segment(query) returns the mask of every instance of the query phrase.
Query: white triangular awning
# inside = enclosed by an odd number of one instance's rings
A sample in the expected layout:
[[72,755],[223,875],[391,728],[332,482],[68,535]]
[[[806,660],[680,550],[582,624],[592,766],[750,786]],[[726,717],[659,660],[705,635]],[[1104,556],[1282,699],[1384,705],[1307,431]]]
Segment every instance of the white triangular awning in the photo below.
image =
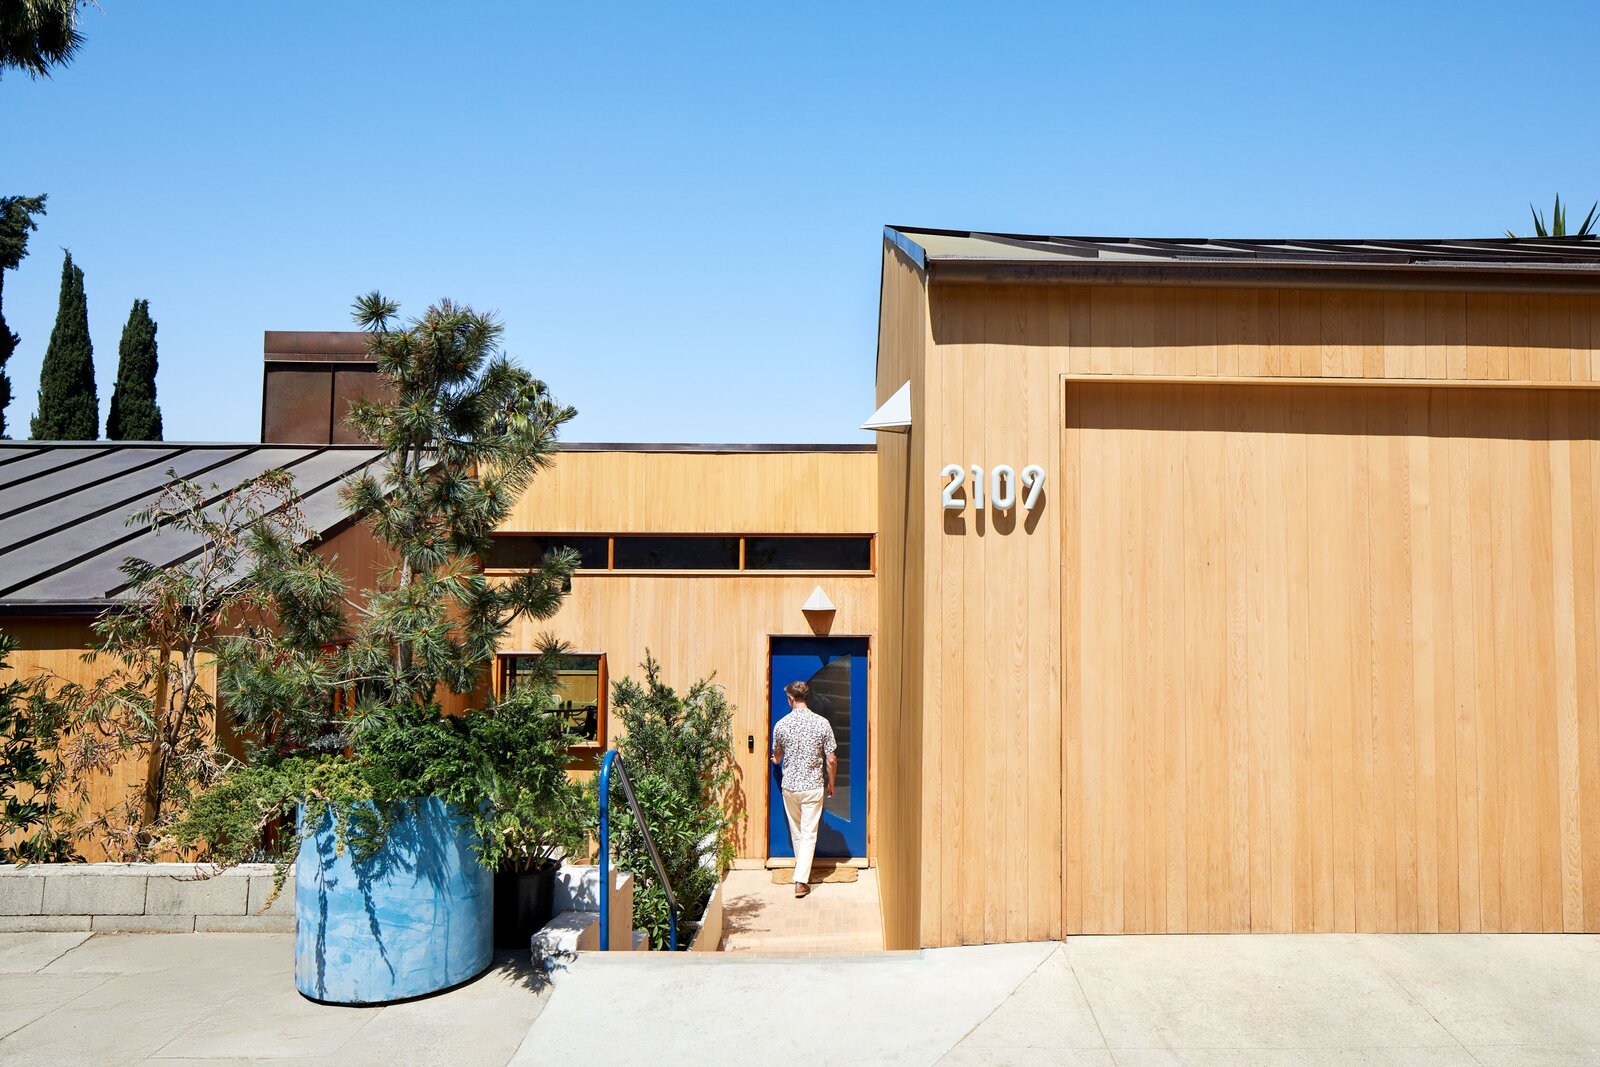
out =
[[886,400],[868,420],[862,424],[861,428],[876,431],[907,432],[911,426],[911,384],[909,380]]
[[827,612],[836,611],[835,606],[823,591],[822,587],[818,585],[814,589],[801,609],[806,612]]

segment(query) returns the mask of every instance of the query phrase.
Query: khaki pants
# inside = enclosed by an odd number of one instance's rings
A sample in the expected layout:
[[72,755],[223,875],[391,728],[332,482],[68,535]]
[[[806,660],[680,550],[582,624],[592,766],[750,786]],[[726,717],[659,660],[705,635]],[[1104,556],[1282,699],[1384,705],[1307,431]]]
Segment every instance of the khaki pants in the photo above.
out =
[[794,874],[795,884],[809,883],[818,830],[824,802],[824,789],[818,789],[794,793],[783,790],[783,800],[796,862]]

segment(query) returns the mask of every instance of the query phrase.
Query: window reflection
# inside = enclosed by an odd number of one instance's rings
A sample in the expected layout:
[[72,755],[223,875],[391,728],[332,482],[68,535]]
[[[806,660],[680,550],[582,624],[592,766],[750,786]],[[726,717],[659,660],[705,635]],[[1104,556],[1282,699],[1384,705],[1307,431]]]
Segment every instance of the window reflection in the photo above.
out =
[[828,663],[808,679],[812,692],[809,706],[832,725],[837,746],[837,766],[834,795],[825,801],[824,810],[843,820],[850,819],[851,733],[851,674],[853,662],[851,656],[842,656]]
[[491,538],[489,550],[482,556],[485,569],[508,569],[525,570],[539,567],[546,553],[554,548],[571,548],[579,554],[579,568],[583,570],[605,570],[609,565],[609,538],[602,536],[568,536],[552,537],[496,534]]
[[871,540],[866,537],[747,537],[744,564],[748,570],[786,570],[871,571]]
[[[604,743],[604,655],[567,655],[562,657],[564,668],[557,672],[551,711],[565,716],[571,730],[581,738],[581,744],[600,746]],[[509,694],[515,691],[520,680],[537,675],[539,657],[535,655],[502,656],[503,692]]]
[[614,561],[616,569],[723,570],[737,570],[739,566],[740,539],[736,537],[639,536],[614,538]]

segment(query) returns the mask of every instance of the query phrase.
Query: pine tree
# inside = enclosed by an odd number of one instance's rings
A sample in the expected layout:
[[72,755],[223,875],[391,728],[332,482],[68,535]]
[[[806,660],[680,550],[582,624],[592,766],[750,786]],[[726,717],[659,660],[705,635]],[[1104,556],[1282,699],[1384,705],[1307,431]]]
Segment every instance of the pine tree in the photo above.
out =
[[162,417],[156,397],[157,348],[156,339],[157,326],[149,316],[149,300],[135,300],[119,344],[119,365],[106,424],[106,437],[111,440],[162,441]]
[[[0,197],[0,294],[3,294],[4,271],[15,269],[27,253],[28,234],[38,227],[32,216],[45,214],[46,195],[33,197],[15,196]],[[0,312],[0,439],[7,436],[5,413],[12,396],[10,379],[5,370],[6,364],[20,342],[20,336],[10,331]]]
[[35,440],[96,440],[99,434],[98,397],[95,383],[92,346],[89,334],[83,272],[73,262],[69,251],[64,258],[58,313],[42,365],[37,412],[31,423],[31,437]]
[[[383,449],[386,458],[348,483],[342,497],[351,515],[365,518],[394,561],[374,586],[347,597],[342,574],[328,560],[279,537],[260,537],[253,549],[260,581],[274,600],[280,641],[245,641],[224,654],[221,672],[236,722],[248,728],[264,723],[285,724],[276,733],[300,734],[300,743],[338,751],[366,729],[365,744],[378,746],[378,722],[399,732],[439,716],[438,693],[481,693],[502,638],[516,619],[549,620],[558,610],[578,558],[570,549],[552,550],[538,567],[505,581],[487,582],[480,562],[492,534],[555,452],[559,429],[577,413],[553,399],[546,385],[512,363],[500,352],[501,322],[469,307],[443,300],[407,325],[400,322],[396,305],[374,292],[356,301],[356,320],[371,333],[368,349],[391,396],[352,403],[348,421],[364,439]],[[336,737],[302,732],[326,728],[329,699],[346,691],[360,694]]]

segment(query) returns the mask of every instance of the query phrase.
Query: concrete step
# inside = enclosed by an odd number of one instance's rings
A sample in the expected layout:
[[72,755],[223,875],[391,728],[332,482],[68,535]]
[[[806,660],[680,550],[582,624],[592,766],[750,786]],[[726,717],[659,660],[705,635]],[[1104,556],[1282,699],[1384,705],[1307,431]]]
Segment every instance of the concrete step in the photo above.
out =
[[582,952],[601,956],[630,954],[650,951],[648,935],[642,930],[633,930],[630,944],[613,946],[613,952],[599,953],[599,922],[597,913],[583,910],[568,910],[559,913],[533,936],[530,943],[530,951],[535,966],[553,978],[565,972]]
[[576,959],[579,952],[597,950],[599,923],[597,912],[568,910],[559,913],[531,938],[530,949],[534,965],[555,980],[567,971]]

